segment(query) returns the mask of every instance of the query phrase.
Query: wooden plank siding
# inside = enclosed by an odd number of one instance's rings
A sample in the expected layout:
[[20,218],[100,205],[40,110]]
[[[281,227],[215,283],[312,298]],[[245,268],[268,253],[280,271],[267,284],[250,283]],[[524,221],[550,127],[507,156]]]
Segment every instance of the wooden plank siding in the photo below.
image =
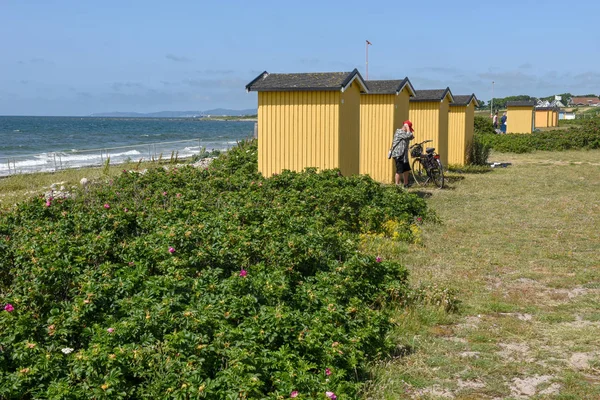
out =
[[360,90],[357,83],[353,82],[345,91],[341,93],[341,99],[339,117],[339,138],[337,141],[337,146],[335,152],[339,158],[338,164],[342,175],[347,176],[355,175],[359,173],[360,148]]
[[340,135],[340,109],[341,93],[334,91],[296,92],[292,91],[280,92],[258,92],[258,152],[258,169],[265,177],[269,177],[284,170],[302,171],[307,167],[316,167],[321,169],[340,168],[340,161],[338,156]]
[[444,165],[448,164],[448,124],[449,102],[446,97],[443,101],[427,102],[410,102],[409,118],[413,124],[415,138],[412,143],[416,143],[430,139],[434,142],[426,144],[426,147],[435,147]]
[[507,133],[526,134],[532,133],[532,129],[534,125],[534,111],[533,106],[508,106],[507,109]]
[[362,94],[360,112],[360,156],[359,173],[368,175],[376,181],[389,184],[394,183],[395,166],[393,160],[387,160],[387,154],[393,139],[395,130],[401,128],[404,121],[408,118],[409,100],[410,96],[407,89],[398,94]]
[[470,104],[466,106],[450,106],[448,136],[448,164],[459,165],[465,165],[467,162],[467,152],[473,141],[474,129],[474,106]]

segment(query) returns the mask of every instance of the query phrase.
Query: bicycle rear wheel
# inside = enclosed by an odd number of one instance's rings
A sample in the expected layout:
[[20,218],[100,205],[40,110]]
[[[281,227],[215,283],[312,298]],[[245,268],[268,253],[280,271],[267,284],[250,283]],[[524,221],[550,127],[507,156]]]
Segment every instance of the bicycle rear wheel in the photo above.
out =
[[436,162],[434,166],[431,170],[431,175],[434,182],[438,188],[442,189],[444,185],[444,180],[443,167],[441,162],[439,159],[435,159]]
[[427,172],[424,166],[419,158],[418,158],[413,161],[412,166],[412,173],[414,181],[419,185],[425,185],[428,179]]

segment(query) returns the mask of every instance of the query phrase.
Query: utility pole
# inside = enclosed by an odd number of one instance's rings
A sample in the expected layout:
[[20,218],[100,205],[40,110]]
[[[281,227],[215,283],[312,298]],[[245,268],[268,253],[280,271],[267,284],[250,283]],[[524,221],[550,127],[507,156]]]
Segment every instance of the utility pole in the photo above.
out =
[[493,107],[494,93],[494,81],[492,81],[492,93],[491,108],[491,112],[492,118],[494,113]]

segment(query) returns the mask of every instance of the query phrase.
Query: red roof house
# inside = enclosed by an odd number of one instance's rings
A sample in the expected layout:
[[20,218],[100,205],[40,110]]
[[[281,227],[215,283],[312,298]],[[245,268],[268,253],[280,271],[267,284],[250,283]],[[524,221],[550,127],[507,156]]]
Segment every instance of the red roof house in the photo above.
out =
[[573,106],[600,106],[600,99],[597,97],[572,97],[569,103]]

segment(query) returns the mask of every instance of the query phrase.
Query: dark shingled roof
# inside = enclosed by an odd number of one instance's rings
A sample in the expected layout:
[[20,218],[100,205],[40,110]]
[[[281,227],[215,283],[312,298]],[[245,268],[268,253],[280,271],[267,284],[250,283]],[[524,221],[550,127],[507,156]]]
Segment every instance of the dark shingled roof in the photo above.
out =
[[453,95],[448,87],[444,89],[426,90],[416,90],[416,96],[410,99],[411,102],[440,101],[443,100],[446,95],[449,94],[452,102],[454,101]]
[[507,107],[511,106],[518,107],[524,107],[529,106],[533,107],[535,104],[535,102],[533,101],[510,101],[506,102],[506,104]]
[[414,97],[415,91],[407,76],[402,80],[372,80],[366,81],[369,90],[369,94],[396,94],[400,92],[407,84],[412,95]]
[[558,107],[536,107],[535,110],[538,111],[557,111],[558,109]]
[[350,72],[307,73],[269,73],[265,71],[247,85],[246,86],[246,91],[336,91],[344,89],[355,78],[360,81],[364,91],[367,92],[367,87],[358,70],[355,69]]
[[473,99],[477,104],[478,101],[475,95],[471,94],[472,95],[454,95],[454,102],[449,105],[454,106],[464,106],[468,105]]

